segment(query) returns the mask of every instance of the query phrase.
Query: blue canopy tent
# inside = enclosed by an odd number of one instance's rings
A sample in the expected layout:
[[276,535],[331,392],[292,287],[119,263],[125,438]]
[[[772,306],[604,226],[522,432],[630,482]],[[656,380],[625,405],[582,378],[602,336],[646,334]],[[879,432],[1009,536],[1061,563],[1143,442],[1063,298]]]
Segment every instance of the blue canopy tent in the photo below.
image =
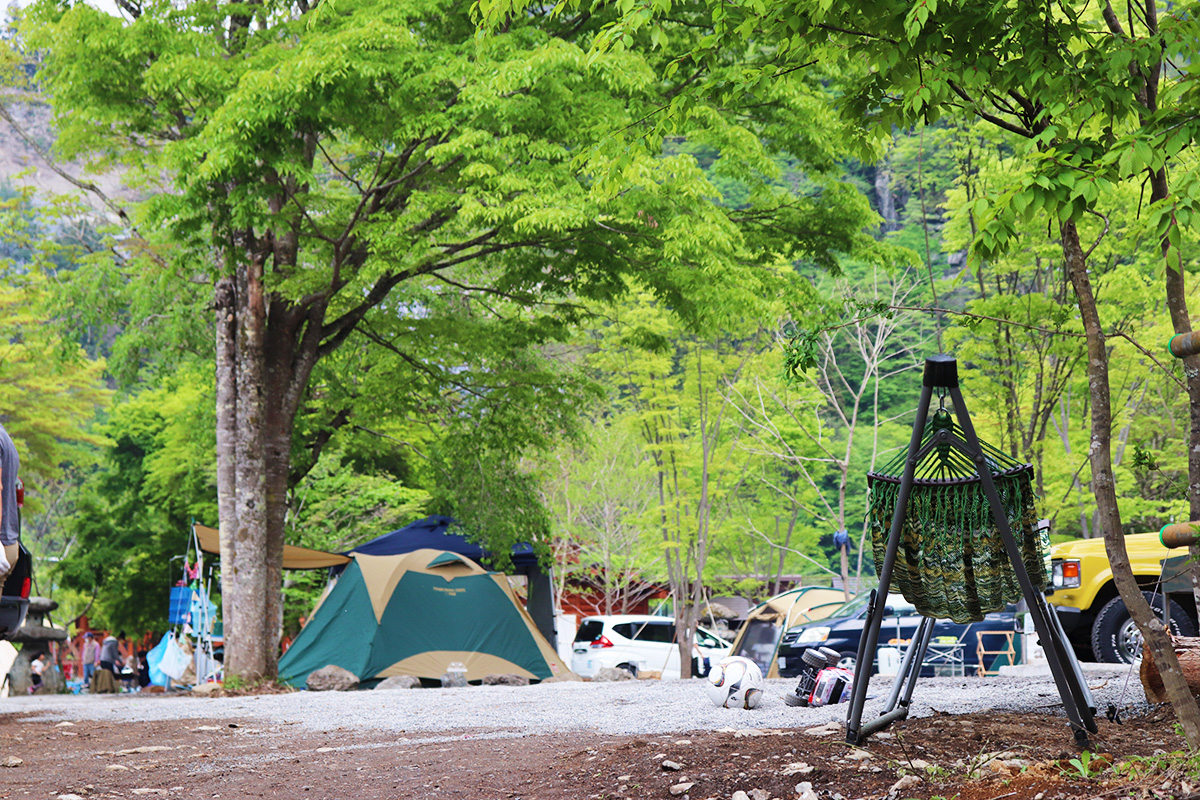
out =
[[[464,535],[448,532],[455,522],[453,518],[441,515],[432,515],[394,531],[387,533],[345,552],[344,555],[359,554],[378,556],[403,554],[421,549],[433,549],[455,553],[490,567],[491,554],[478,544],[467,540]],[[532,546],[528,543],[518,543],[511,549],[512,573],[526,576],[528,593],[526,608],[539,630],[552,645],[556,646],[555,618],[550,575],[541,569]]]

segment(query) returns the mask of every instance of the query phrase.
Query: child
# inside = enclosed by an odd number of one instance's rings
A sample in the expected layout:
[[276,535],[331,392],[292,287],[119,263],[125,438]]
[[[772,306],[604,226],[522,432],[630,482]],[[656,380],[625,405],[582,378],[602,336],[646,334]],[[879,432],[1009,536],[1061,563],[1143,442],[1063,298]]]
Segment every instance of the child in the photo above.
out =
[[137,662],[138,672],[137,677],[138,691],[144,689],[151,683],[150,672],[147,659],[147,651],[140,649],[137,653]]
[[39,653],[30,664],[31,679],[32,683],[29,689],[29,693],[33,694],[38,692],[43,684],[42,675],[46,665],[44,654]]

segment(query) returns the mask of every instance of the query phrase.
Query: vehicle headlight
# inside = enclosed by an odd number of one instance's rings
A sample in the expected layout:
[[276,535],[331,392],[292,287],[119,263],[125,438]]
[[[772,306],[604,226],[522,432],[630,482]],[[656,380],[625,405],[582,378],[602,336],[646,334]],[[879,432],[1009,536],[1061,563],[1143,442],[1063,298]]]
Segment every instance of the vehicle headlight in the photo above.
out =
[[1052,585],[1054,589],[1066,589],[1079,588],[1081,584],[1080,560],[1054,559],[1052,563]]
[[811,643],[825,641],[828,637],[831,629],[827,626],[816,626],[807,628],[801,631],[797,639],[797,643]]

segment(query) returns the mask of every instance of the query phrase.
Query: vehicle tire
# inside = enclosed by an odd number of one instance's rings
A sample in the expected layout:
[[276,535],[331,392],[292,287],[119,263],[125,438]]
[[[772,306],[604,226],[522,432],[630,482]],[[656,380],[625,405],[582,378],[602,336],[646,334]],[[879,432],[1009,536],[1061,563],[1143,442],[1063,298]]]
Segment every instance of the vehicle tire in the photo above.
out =
[[630,673],[633,678],[637,678],[638,672],[636,665],[628,663],[622,663],[617,665],[616,669],[623,669]]
[[842,653],[837,665],[838,667],[853,671],[855,669],[857,662],[857,652],[846,652]]
[[[1141,660],[1142,636],[1130,616],[1121,598],[1117,596],[1105,604],[1097,615],[1092,627],[1091,638],[1093,654],[1098,662],[1131,664]],[[1181,606],[1172,600],[1169,606],[1170,633],[1179,636],[1196,636],[1196,626]],[[1164,600],[1163,595],[1149,592],[1142,592],[1157,617],[1161,618]]]

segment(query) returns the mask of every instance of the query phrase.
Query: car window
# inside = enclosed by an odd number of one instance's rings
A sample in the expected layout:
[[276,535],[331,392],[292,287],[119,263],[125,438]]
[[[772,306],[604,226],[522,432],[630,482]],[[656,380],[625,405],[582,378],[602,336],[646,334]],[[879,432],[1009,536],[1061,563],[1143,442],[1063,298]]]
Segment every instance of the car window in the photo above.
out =
[[591,642],[597,639],[602,635],[603,627],[603,623],[598,620],[586,620],[580,625],[575,638],[576,642],[584,641]]
[[697,629],[695,639],[695,643],[700,646],[714,648],[723,646],[722,642],[714,636],[707,633],[702,630]]
[[857,616],[860,612],[865,610],[869,599],[870,594],[869,590],[860,593],[839,607],[835,609],[829,614],[829,618],[841,618]]
[[635,623],[635,632],[633,638],[642,641],[661,643],[670,643],[674,641],[674,624],[670,622],[656,622]]
[[621,623],[612,626],[613,631],[617,634],[625,638],[630,639],[634,638],[634,627],[633,623]]

